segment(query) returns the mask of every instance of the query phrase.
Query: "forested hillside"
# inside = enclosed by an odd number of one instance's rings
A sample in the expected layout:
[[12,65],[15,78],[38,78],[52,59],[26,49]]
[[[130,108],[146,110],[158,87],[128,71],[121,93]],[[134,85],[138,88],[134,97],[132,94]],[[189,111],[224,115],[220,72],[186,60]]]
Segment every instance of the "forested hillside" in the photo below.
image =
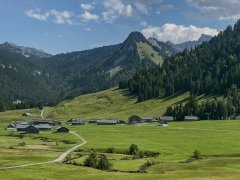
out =
[[[124,42],[116,45],[111,45],[84,51],[80,51],[52,56],[39,50],[32,48],[28,48],[9,43],[0,44],[0,80],[1,84],[0,97],[0,106],[4,106],[0,109],[5,109],[24,108],[38,106],[39,104],[52,105],[62,100],[75,97],[82,94],[91,93],[110,88],[117,85],[120,81],[129,79],[139,70],[158,65],[163,63],[163,58],[167,58],[167,53],[159,48],[153,45],[139,32],[132,32]],[[18,100],[24,103],[16,104],[12,103]]]
[[134,94],[138,96],[139,101],[145,100],[161,96],[170,96],[177,92],[184,92],[189,91],[193,94],[198,95],[203,94],[224,95],[229,88],[235,84],[238,89],[240,85],[240,20],[233,27],[229,26],[225,30],[208,42],[205,42],[199,46],[194,50],[185,50],[182,52],[165,60],[162,66],[154,67],[148,70],[144,70],[136,74],[133,78],[128,81],[119,83],[121,88],[127,88]]

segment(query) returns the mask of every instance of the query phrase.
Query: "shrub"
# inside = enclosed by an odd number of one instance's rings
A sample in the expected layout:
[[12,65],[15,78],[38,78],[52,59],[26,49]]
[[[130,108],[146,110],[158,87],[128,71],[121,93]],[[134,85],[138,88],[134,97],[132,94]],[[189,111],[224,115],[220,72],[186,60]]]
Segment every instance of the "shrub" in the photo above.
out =
[[92,151],[89,156],[88,156],[84,162],[84,165],[88,167],[92,167],[96,168],[97,166],[97,153],[93,151]]
[[23,139],[24,138],[23,134],[19,134],[18,138],[19,136],[19,139]]
[[132,155],[137,155],[137,154],[139,150],[138,146],[135,144],[131,144],[129,148],[129,154]]
[[22,142],[17,145],[22,147],[26,145],[25,142]]
[[111,162],[110,164],[106,156],[105,155],[101,155],[99,160],[98,163],[97,168],[101,170],[109,170],[112,166]]
[[199,150],[195,150],[193,153],[193,156],[192,157],[196,159],[201,159],[201,152]]
[[143,173],[147,171],[147,168],[157,163],[154,161],[147,161],[147,162],[140,166],[139,168],[139,172]]
[[106,153],[115,153],[115,149],[112,147],[108,148],[107,147]]
[[68,140],[62,140],[63,143],[68,144],[75,144],[76,142]]

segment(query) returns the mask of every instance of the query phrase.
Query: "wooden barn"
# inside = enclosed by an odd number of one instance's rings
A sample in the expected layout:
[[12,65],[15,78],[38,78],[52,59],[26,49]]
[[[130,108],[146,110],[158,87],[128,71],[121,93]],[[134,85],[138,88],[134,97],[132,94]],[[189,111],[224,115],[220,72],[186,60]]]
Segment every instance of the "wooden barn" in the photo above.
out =
[[97,125],[117,125],[118,121],[116,120],[97,120]]
[[155,119],[152,117],[143,117],[145,118],[141,118],[141,123],[150,123],[155,122]]
[[38,125],[31,125],[33,126],[39,130],[42,131],[50,131],[52,128],[52,126],[48,124],[40,124]]
[[86,125],[86,121],[85,120],[77,119],[71,119],[67,121],[68,124],[73,125]]
[[61,126],[61,122],[60,121],[52,120],[32,120],[30,123],[30,124],[35,125],[48,124],[52,126]]
[[25,131],[25,129],[30,125],[28,124],[16,124],[16,130],[19,131]]
[[57,133],[68,133],[69,131],[69,129],[63,126],[62,127],[58,127],[56,130]]
[[38,129],[35,127],[31,125],[27,126],[29,127],[26,127],[24,131],[27,133],[32,134],[38,134],[39,133],[39,129]]
[[10,124],[5,128],[8,130],[15,130],[16,129],[16,125],[12,123]]
[[168,121],[166,122],[174,121],[174,117],[172,116],[161,116],[160,119],[160,121]]

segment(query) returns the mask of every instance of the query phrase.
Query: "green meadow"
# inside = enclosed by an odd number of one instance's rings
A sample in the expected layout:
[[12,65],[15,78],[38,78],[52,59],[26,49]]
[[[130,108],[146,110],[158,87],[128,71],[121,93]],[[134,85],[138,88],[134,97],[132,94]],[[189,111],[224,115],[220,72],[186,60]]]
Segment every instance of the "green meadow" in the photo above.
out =
[[[84,161],[88,154],[72,160],[75,164],[56,163],[8,170],[0,170],[0,179],[42,179],[59,179],[63,178],[72,179],[159,179],[211,179],[215,180],[222,179],[230,180],[235,179],[240,179],[240,121],[235,120],[231,120],[184,122],[170,122],[168,127],[160,127],[157,123],[138,125],[132,125],[100,126],[96,125],[74,126],[69,126],[64,122],[70,118],[84,118],[88,119],[99,118],[106,118],[127,119],[130,115],[135,114],[145,117],[149,116],[158,117],[163,113],[168,105],[186,101],[189,96],[188,93],[166,99],[157,99],[140,103],[136,103],[136,98],[127,96],[124,91],[119,90],[115,88],[110,90],[88,95],[80,96],[70,101],[65,101],[54,107],[44,108],[44,116],[48,118],[53,118],[58,120],[62,120],[63,124],[83,137],[88,142],[84,146],[80,148],[80,152],[89,152],[92,148],[97,150],[100,149],[112,148],[120,150],[127,150],[131,144],[137,144],[140,150],[147,151],[153,151],[161,154],[157,157],[153,157],[134,159],[129,159],[130,155],[115,153],[105,153],[113,168],[116,172],[103,171],[81,165]],[[36,135],[25,134],[23,138],[18,137],[19,132],[13,132],[4,129],[10,121],[38,119],[41,111],[34,109],[27,110],[9,111],[0,114],[0,167],[18,165],[37,162],[43,162],[56,159],[61,153],[74,146],[82,142],[71,134],[57,134],[52,132],[42,132]],[[147,168],[147,172],[143,173],[137,173],[140,167],[148,161],[153,161],[157,163]],[[201,158],[190,162],[187,161],[193,154],[195,150],[201,151]],[[21,117],[22,112],[28,112],[32,113],[33,117]],[[65,144],[62,140],[69,140],[74,144]],[[79,153],[74,151],[69,157],[74,157]],[[21,146],[22,141],[25,145]]]
[[121,90],[117,88],[112,89],[92,94],[89,94],[77,97],[71,100],[61,102],[57,106],[49,108],[45,108],[44,114],[49,118],[53,118],[62,120],[66,120],[72,118],[82,118],[86,119],[109,118],[122,119],[127,120],[130,116],[134,114],[138,115],[142,117],[159,117],[165,112],[167,107],[176,103],[182,102],[186,102],[189,96],[189,93],[174,96],[167,98],[161,98],[138,103],[136,97],[129,95],[127,91]]

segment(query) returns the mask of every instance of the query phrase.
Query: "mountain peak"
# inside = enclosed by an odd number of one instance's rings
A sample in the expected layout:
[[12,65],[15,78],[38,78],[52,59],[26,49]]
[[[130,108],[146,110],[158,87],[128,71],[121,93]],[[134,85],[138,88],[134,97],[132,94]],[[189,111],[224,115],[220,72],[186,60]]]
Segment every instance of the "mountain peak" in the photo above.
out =
[[130,44],[138,42],[145,42],[143,43],[147,42],[147,41],[143,34],[140,32],[134,31],[136,32],[131,32],[125,41],[125,43],[130,43]]
[[212,37],[212,36],[204,34],[201,34],[201,37],[197,40],[201,42],[205,41],[209,41]]

